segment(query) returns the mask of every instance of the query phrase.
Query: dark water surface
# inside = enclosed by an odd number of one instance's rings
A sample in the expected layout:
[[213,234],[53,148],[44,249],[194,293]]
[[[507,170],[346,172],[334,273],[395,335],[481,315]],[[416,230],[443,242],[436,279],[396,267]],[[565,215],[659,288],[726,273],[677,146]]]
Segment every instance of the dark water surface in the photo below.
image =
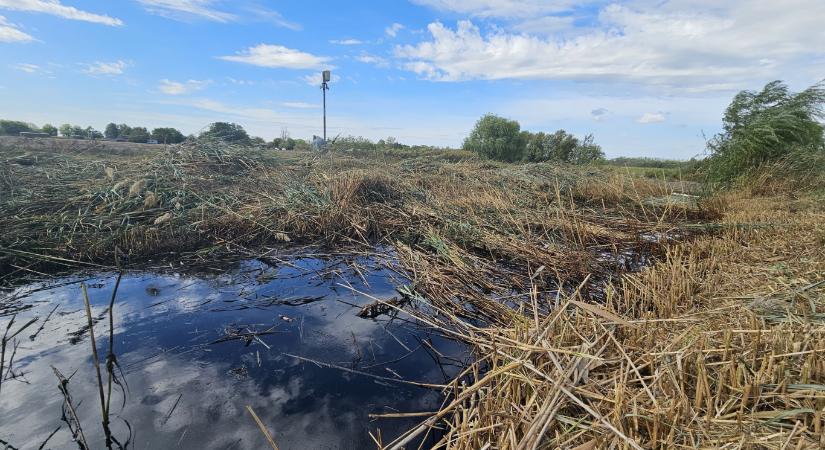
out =
[[[385,443],[417,422],[413,419],[369,419],[369,413],[436,411],[444,399],[438,391],[392,382],[392,378],[443,384],[456,374],[468,357],[463,346],[405,320],[406,316],[367,319],[356,316],[362,306],[374,301],[356,290],[384,300],[397,296],[395,288],[406,281],[377,262],[363,258],[351,260],[296,257],[278,264],[249,261],[234,264],[217,275],[134,273],[123,276],[114,310],[115,352],[128,384],[125,396],[116,388],[111,403],[114,436],[123,444],[128,438],[130,449],[260,449],[269,447],[245,406],[250,405],[271,431],[280,449],[345,448],[375,448],[367,432],[380,429]],[[63,401],[52,366],[71,379],[68,386],[90,448],[104,448],[99,400],[80,282],[87,284],[94,318],[100,318],[94,329],[102,361],[108,351],[108,302],[115,284],[116,274],[98,274],[93,277],[65,278],[28,286],[6,294],[3,301],[29,307],[18,314],[12,331],[35,316],[40,319],[20,334],[12,368],[13,379],[4,380],[0,394],[0,440],[20,449],[37,449],[58,426],[45,448],[78,448],[62,418]],[[289,354],[376,375],[381,379],[306,362]],[[10,316],[0,318],[1,334]],[[7,364],[13,348],[10,342],[6,357]]]

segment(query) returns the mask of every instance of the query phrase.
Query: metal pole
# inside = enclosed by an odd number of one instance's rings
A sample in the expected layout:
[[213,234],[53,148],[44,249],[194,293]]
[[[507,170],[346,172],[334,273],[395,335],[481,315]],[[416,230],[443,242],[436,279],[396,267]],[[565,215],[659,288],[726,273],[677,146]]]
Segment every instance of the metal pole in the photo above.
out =
[[323,97],[323,137],[325,143],[327,138],[326,115],[326,95],[327,85],[325,81],[322,85]]

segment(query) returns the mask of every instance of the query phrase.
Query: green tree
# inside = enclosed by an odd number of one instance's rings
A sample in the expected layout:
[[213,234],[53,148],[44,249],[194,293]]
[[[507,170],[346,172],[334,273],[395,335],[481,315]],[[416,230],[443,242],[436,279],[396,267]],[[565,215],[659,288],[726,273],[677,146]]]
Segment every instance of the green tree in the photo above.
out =
[[135,127],[130,129],[130,132],[128,136],[128,141],[136,143],[147,143],[151,136],[148,131],[145,127]]
[[595,144],[593,134],[586,136],[573,150],[569,155],[569,159],[567,162],[580,165],[591,164],[604,161],[604,153],[600,145]]
[[254,146],[262,146],[266,145],[266,141],[263,138],[255,136],[257,137],[252,137],[250,140],[250,144]]
[[110,123],[105,127],[104,134],[105,138],[110,139],[115,139],[119,137],[119,131],[120,131],[118,127],[115,123]]
[[185,140],[185,136],[178,130],[174,128],[154,128],[151,134],[152,139],[164,144],[175,144],[183,142]]
[[[579,149],[583,144],[578,138],[564,130],[559,130],[554,133],[548,134],[541,132],[529,135],[525,149],[524,160],[533,162],[550,161],[569,163],[575,163],[580,157],[577,153],[585,153],[583,149]],[[592,147],[592,135],[588,144]]]
[[761,91],[742,91],[735,96],[723,115],[723,131],[710,140],[708,147],[710,156],[703,165],[707,175],[712,181],[729,182],[765,164],[798,152],[821,155],[825,150],[825,140],[821,121],[825,116],[823,109],[825,102],[825,84],[821,82],[799,93],[792,93],[782,81],[769,82]]
[[487,114],[478,121],[468,137],[464,141],[463,148],[488,158],[503,161],[512,162],[521,160],[524,153],[525,146],[524,137],[520,132],[520,126],[518,122],[491,114]]
[[59,128],[60,135],[64,137],[71,137],[73,132],[73,126],[70,124],[62,124]]
[[104,137],[104,135],[90,126],[83,130],[83,135],[90,139],[99,139]]
[[217,139],[226,142],[244,144],[248,144],[250,140],[249,136],[242,126],[233,123],[221,122],[216,122],[211,124],[210,124],[207,130],[201,133],[200,137],[208,139]]
[[19,136],[19,132],[30,132],[35,131],[36,127],[31,124],[19,121],[4,120],[0,120],[0,135]]
[[41,131],[50,135],[51,136],[56,136],[58,133],[58,129],[54,126],[50,124],[46,123],[48,124],[44,124],[41,128]]
[[126,124],[120,124],[116,126],[118,131],[117,133],[117,137],[120,138],[128,139],[132,131],[132,128]]

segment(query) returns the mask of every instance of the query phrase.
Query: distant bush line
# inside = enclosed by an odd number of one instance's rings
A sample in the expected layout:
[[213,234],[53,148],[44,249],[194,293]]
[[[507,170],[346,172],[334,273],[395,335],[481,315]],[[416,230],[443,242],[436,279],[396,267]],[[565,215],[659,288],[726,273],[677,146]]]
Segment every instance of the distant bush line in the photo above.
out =
[[561,129],[553,133],[523,131],[517,121],[508,119],[492,114],[486,114],[478,121],[468,137],[464,140],[463,148],[490,159],[508,162],[534,162],[551,161],[575,164],[586,164],[604,161],[604,154],[600,146],[595,143],[592,134],[581,139]]

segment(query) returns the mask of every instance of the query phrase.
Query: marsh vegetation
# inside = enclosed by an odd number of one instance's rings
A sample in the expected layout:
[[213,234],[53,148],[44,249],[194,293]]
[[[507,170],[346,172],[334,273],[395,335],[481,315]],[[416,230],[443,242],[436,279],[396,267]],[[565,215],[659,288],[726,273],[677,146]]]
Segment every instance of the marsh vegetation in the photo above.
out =
[[[287,338],[260,334],[285,317],[313,317],[302,302],[267,304],[259,297],[239,296],[263,318],[252,326],[230,328],[187,299],[183,322],[209,321],[240,354],[265,353],[262,363],[247,355],[245,371],[216,373],[215,386],[231,390],[230,376],[249,376],[267,396],[287,381],[255,374],[253,364],[283,371],[286,353],[300,357],[292,363],[329,377],[383,383],[399,380],[438,401],[424,404],[397,403],[369,408],[368,442],[382,448],[674,448],[687,447],[816,448],[823,445],[825,394],[825,239],[822,172],[802,170],[822,156],[821,128],[815,129],[821,101],[814,91],[795,95],[770,84],[763,93],[738,95],[726,116],[727,131],[712,142],[712,156],[693,167],[651,167],[689,172],[691,176],[654,177],[613,165],[550,161],[513,164],[488,158],[481,150],[420,150],[391,145],[346,145],[326,154],[241,146],[214,139],[191,140],[179,145],[118,151],[92,143],[63,149],[19,144],[3,148],[0,163],[0,281],[7,291],[0,312],[7,321],[19,315],[3,343],[16,350],[20,325],[41,326],[48,309],[23,294],[53,276],[103,278],[108,289],[115,273],[192,276],[196,273],[225,273],[236,264],[253,264],[253,271],[238,271],[265,286],[272,269],[296,264],[286,255],[327,253],[360,255],[398,276],[391,282],[375,280],[360,262],[346,262],[348,286],[359,292],[382,286],[395,293],[361,293],[330,322],[398,321],[415,327],[418,345],[401,339],[400,358],[420,345],[454,363],[453,371],[385,371],[376,379],[365,341],[353,332],[351,353],[362,358],[344,365],[332,355],[286,346]],[[280,403],[255,402],[249,397],[251,416],[241,424],[243,444],[273,442],[294,447]],[[6,370],[0,401],[8,409],[7,389],[31,363],[17,358]],[[96,426],[92,405],[100,394],[87,388],[79,422],[88,430]],[[126,320],[109,322],[116,336],[128,337],[132,326],[152,336],[156,328]],[[149,382],[126,371],[123,381],[133,383],[125,402],[140,396],[137,384]],[[126,347],[117,355],[120,365],[136,364],[137,348]],[[152,300],[125,295],[122,309],[131,310]],[[161,414],[173,409],[177,393],[166,390]],[[92,330],[105,325],[91,320],[106,310],[99,306],[88,314]],[[199,405],[185,402],[178,409],[196,416]],[[163,439],[185,439],[183,425]],[[766,133],[771,139],[751,138],[750,127]],[[183,297],[156,286],[169,301]],[[136,419],[136,411],[125,406],[122,417]],[[15,446],[31,446],[37,439],[27,437]],[[468,353],[442,351],[436,342]],[[41,440],[52,430],[42,425]]]

